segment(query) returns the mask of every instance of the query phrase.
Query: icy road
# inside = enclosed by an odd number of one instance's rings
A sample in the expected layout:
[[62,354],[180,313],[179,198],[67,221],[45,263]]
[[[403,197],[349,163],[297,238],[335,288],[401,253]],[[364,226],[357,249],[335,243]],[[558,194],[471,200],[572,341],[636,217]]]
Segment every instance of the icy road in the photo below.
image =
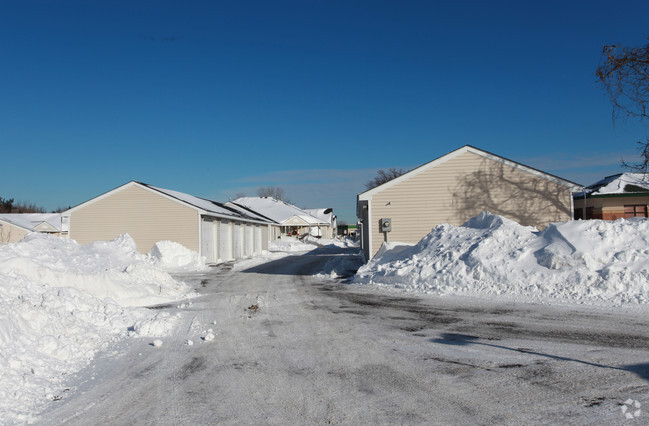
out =
[[349,285],[312,276],[334,257],[351,255],[349,251],[328,247],[237,271],[220,266],[207,273],[181,277],[184,281],[195,286],[202,295],[190,304],[159,307],[172,313],[182,312],[179,328],[155,347],[151,339],[127,339],[98,358],[94,364],[79,373],[40,417],[45,424],[437,424],[569,423],[574,424],[649,422],[649,315],[640,310],[564,307],[491,302],[457,297],[420,297],[381,292],[368,286]]

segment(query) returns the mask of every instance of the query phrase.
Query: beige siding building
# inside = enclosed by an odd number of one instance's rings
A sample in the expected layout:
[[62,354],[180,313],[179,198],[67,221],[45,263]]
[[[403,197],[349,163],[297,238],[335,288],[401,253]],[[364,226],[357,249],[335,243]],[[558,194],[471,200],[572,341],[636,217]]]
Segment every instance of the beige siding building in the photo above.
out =
[[63,213],[63,223],[69,230],[69,236],[82,244],[103,240],[111,240],[122,234],[128,233],[137,244],[137,250],[142,253],[148,253],[156,242],[167,240],[176,242],[206,257],[208,264],[256,255],[268,249],[268,232],[269,222],[259,218],[250,216],[214,201],[204,199],[187,194],[133,181],[75,207]]
[[[357,215],[361,221],[361,242],[367,260],[373,257],[385,240],[409,243],[416,243],[437,225],[443,223],[460,225],[483,211],[504,216],[521,224],[544,228],[551,222],[570,220],[572,216],[572,193],[580,189],[579,185],[470,146],[466,146],[421,166],[391,181],[358,195],[357,202]],[[385,232],[380,229],[381,219],[390,219],[391,231]]]

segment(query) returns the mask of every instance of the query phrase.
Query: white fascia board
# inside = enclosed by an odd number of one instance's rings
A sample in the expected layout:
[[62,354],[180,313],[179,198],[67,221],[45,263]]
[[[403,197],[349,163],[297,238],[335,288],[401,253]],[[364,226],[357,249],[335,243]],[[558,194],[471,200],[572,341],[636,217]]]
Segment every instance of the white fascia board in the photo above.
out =
[[[297,215],[294,215],[279,223],[283,226],[309,226],[310,224],[304,220],[304,219]],[[296,219],[300,220],[298,221],[300,222],[293,223],[289,223],[292,221]]]
[[44,221],[33,227],[33,230],[41,232],[59,232],[60,230],[54,227],[50,224]]

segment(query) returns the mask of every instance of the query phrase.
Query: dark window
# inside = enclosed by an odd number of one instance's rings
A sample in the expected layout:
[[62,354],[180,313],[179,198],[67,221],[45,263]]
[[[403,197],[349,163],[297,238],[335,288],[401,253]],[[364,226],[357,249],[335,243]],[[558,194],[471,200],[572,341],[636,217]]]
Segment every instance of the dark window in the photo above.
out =
[[624,206],[625,212],[625,218],[638,217],[647,217],[647,209],[646,205],[626,205]]

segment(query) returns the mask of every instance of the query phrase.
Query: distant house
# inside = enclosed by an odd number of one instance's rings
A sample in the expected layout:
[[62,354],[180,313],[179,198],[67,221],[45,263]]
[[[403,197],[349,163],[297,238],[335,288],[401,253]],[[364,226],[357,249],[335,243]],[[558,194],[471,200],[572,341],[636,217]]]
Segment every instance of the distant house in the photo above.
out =
[[61,214],[55,213],[14,213],[10,214],[0,214],[0,244],[21,241],[29,232],[35,232],[46,233],[54,235],[64,235],[67,233],[62,231],[62,218]]
[[268,248],[270,220],[228,207],[223,204],[184,193],[161,188],[136,181],[132,181],[70,209],[62,213],[64,226],[69,229],[69,237],[83,244],[101,240],[111,240],[122,234],[127,233],[136,241],[138,252],[147,253],[156,242],[166,240],[174,241],[204,256],[209,263],[253,256]]
[[585,188],[585,191],[574,194],[575,218],[580,219],[592,219],[615,220],[620,218],[647,217],[649,201],[649,174],[637,173],[622,173],[609,176]]
[[308,214],[319,219],[324,223],[328,223],[330,225],[325,228],[320,228],[321,237],[330,239],[335,237],[337,233],[337,217],[333,213],[333,208],[321,208],[319,209],[304,209]]
[[[434,226],[443,223],[459,225],[483,211],[504,216],[521,224],[544,228],[551,222],[571,220],[572,216],[572,194],[582,187],[569,181],[471,146],[464,146],[377,187],[357,195],[357,215],[361,222],[361,244],[367,260],[373,257],[386,239],[397,242],[415,243],[429,233]],[[382,229],[391,229],[388,233]]]
[[229,202],[226,205],[250,210],[267,218],[279,225],[280,234],[274,236],[286,235],[301,236],[309,234],[318,237],[327,235],[331,235],[333,218],[328,216],[331,212],[324,214],[324,210],[331,210],[329,209],[323,209],[323,217],[317,217],[289,203],[269,197],[242,197]]

